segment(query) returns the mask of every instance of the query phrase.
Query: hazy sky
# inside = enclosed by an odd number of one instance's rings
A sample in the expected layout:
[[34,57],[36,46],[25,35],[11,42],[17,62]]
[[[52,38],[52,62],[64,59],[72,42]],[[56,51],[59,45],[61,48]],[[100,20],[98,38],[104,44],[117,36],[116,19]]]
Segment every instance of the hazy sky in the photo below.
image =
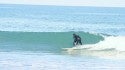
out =
[[71,6],[99,6],[114,7],[125,7],[125,0],[0,0],[0,4],[28,4],[43,5],[61,5],[68,6],[66,5]]

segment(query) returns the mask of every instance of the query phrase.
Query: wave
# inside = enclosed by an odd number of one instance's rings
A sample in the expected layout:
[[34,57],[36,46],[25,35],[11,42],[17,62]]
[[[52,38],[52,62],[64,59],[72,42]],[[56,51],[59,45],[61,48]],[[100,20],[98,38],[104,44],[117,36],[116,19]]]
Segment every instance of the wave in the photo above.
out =
[[90,56],[88,55],[92,56],[95,56],[104,58],[108,58],[109,60],[109,58],[114,59],[125,59],[125,55],[124,57],[125,53],[125,46],[124,42],[125,40],[125,36],[107,36],[109,37],[104,37],[105,39],[104,40],[99,42],[95,44],[93,44],[89,45],[91,44],[83,45],[76,47],[70,48],[67,52],[70,54],[85,55]]
[[[87,48],[91,48],[87,50],[101,51],[115,50],[120,51],[125,51],[125,46],[124,42],[125,40],[125,36],[113,36],[107,35],[102,37],[104,37],[104,40],[103,40],[99,42],[94,44],[90,44],[78,46],[77,50],[79,48],[80,49],[81,48],[82,49]],[[76,47],[75,46],[75,48],[76,48]]]
[[[96,56],[106,58],[125,58],[124,56],[125,54],[125,43],[124,45],[125,37],[123,36],[113,36],[102,34],[104,35],[90,33],[86,32],[11,32],[3,31],[1,32],[0,33],[0,51],[24,51],[41,52],[46,52],[57,53],[62,52],[62,48],[72,48],[72,46],[74,50],[70,49],[72,50],[66,51],[70,54],[82,55],[91,56]],[[73,42],[72,34],[75,33],[81,36],[83,44],[83,45],[77,47],[73,47],[72,41]],[[77,49],[74,49],[75,48]]]
[[51,52],[57,51],[61,51],[62,48],[71,47],[73,47],[73,39],[72,34],[75,33],[81,36],[83,44],[85,45],[86,44],[93,44],[97,43],[102,40],[104,40],[104,39],[101,35],[97,34],[94,34],[86,32],[13,32],[1,31],[0,34],[0,45],[1,43],[0,48],[2,52],[3,48],[5,50],[9,49],[11,52],[11,50],[14,51],[18,50],[29,51],[53,51]]

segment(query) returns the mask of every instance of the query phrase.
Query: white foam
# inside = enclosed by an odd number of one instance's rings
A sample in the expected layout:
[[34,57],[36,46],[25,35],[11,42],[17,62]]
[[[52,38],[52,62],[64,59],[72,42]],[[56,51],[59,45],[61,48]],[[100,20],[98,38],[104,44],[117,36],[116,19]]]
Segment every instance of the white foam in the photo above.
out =
[[[119,36],[115,37],[113,36],[109,36],[111,37],[106,37],[105,40],[98,42],[100,43],[88,45],[83,45],[69,49],[66,51],[70,54],[80,55],[93,56],[94,56],[102,58],[111,59],[125,59],[125,55],[124,57],[125,53],[125,42],[124,44],[125,40],[125,37],[123,36]],[[84,49],[87,48],[88,47],[88,49]]]
[[125,42],[124,44],[125,40],[125,37],[123,36],[119,36],[115,37],[113,36],[109,36],[111,37],[106,37],[105,40],[93,45],[88,45],[93,47],[89,50],[99,50],[112,49],[116,49],[118,51],[125,51]]

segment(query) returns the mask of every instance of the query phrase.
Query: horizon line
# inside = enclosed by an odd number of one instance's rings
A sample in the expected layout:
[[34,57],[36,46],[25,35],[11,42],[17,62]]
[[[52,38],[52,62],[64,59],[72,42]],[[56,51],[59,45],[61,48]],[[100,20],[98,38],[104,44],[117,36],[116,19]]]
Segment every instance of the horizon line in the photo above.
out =
[[111,6],[85,6],[73,5],[51,5],[43,4],[45,5],[35,4],[13,4],[15,3],[11,4],[6,3],[2,4],[4,3],[0,3],[0,5],[19,5],[32,6],[56,6],[69,7],[95,7],[102,8],[100,7],[105,8],[125,8],[125,7],[117,6],[119,7]]

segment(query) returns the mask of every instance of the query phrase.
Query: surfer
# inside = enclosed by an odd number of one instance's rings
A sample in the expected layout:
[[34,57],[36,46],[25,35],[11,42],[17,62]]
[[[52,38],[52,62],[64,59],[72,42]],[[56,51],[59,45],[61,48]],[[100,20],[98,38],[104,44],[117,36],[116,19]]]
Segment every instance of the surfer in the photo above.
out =
[[73,38],[74,40],[73,45],[78,45],[78,44],[82,45],[81,38],[79,35],[73,34]]

